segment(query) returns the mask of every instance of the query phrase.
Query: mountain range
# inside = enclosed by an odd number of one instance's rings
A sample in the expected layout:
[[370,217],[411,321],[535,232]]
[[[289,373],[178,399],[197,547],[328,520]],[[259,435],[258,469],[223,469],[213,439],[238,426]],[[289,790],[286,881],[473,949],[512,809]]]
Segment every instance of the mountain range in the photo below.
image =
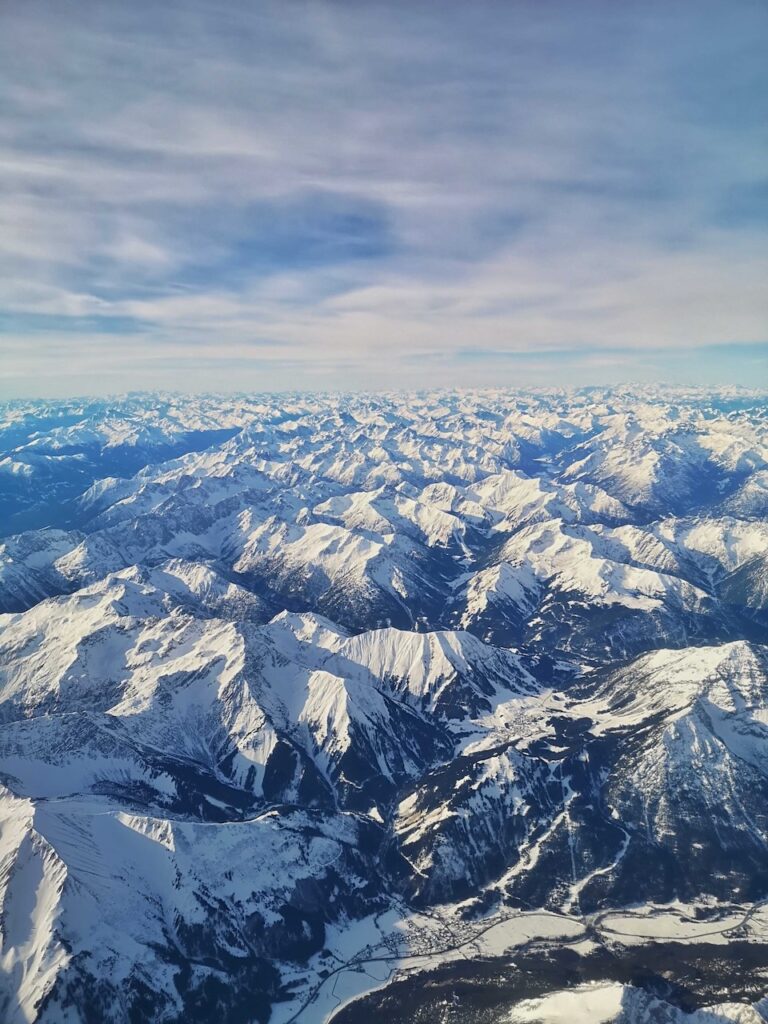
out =
[[337,1021],[551,1021],[702,1022],[767,1020],[768,831],[768,403],[756,390],[633,387],[611,389],[437,392],[377,395],[129,396],[112,400],[7,403],[0,413],[0,1009],[7,1024]]

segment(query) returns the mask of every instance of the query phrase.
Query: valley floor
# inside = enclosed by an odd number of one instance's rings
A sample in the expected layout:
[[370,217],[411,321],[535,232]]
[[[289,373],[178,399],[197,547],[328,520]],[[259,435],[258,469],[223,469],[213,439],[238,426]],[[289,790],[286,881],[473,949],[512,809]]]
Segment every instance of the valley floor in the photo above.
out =
[[[632,984],[667,999],[687,1013],[725,1000],[751,1003],[759,999],[768,979],[768,904],[762,903],[747,906],[677,905],[647,906],[584,916],[535,911],[500,912],[471,922],[462,918],[461,907],[400,915],[395,911],[361,921],[335,932],[307,975],[296,975],[297,997],[275,1008],[274,1024],[311,1024],[322,1021],[335,1024],[375,1024],[396,1020],[405,1024],[422,1021],[490,1022],[516,1018],[499,1016],[521,1003],[568,986]],[[694,973],[697,989],[686,987]]]

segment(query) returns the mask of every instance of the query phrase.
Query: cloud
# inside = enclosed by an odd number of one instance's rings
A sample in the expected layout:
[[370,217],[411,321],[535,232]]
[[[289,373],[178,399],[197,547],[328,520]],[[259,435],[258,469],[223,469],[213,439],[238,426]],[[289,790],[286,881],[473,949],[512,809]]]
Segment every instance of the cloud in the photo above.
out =
[[[287,376],[299,386],[336,373],[338,387],[394,376],[415,385],[432,381],[434,367],[457,384],[467,372],[466,350],[527,354],[580,352],[587,373],[595,350],[635,349],[636,360],[663,374],[670,368],[657,353],[766,340],[765,148],[759,133],[768,14],[758,3],[565,3],[326,3],[214,4],[205,0],[171,0],[165,5],[82,1],[66,13],[50,0],[33,0],[0,13],[0,85],[5,100],[0,132],[0,343],[14,358],[4,366],[4,392],[54,385],[65,361],[67,379],[92,387],[119,374],[128,386],[149,386],[159,365],[183,387],[202,387],[214,374],[222,386],[239,386],[244,374],[276,388]],[[563,366],[545,356],[539,367],[556,379]],[[718,349],[725,373],[742,371]],[[493,375],[480,358],[471,373]],[[524,374],[535,364],[529,357],[516,364]]]

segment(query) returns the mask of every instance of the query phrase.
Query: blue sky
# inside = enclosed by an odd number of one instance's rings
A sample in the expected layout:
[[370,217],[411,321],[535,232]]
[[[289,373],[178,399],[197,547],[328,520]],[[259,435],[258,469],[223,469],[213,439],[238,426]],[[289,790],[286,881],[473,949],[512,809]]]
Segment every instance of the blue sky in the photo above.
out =
[[766,143],[768,8],[761,0],[504,2],[247,2],[82,0],[70,5],[34,1],[4,5],[0,14],[0,397],[102,393],[132,389],[356,388],[650,381],[768,383],[768,147]]

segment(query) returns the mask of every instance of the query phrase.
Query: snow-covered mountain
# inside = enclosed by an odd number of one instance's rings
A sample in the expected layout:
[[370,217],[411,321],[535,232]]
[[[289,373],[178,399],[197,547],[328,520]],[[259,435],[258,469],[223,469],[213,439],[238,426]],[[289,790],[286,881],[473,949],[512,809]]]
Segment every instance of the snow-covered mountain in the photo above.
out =
[[[768,896],[768,418],[762,396],[746,392],[638,389],[427,394],[415,396],[140,397],[109,402],[17,403],[0,411],[0,1014],[10,1022],[323,1020],[321,986],[361,921],[450,920],[479,921],[537,911],[577,922],[592,943],[602,914],[636,906],[754,907]],[[640,1006],[659,995],[639,970],[604,979]],[[548,990],[541,980],[525,1005],[532,1014]]]

